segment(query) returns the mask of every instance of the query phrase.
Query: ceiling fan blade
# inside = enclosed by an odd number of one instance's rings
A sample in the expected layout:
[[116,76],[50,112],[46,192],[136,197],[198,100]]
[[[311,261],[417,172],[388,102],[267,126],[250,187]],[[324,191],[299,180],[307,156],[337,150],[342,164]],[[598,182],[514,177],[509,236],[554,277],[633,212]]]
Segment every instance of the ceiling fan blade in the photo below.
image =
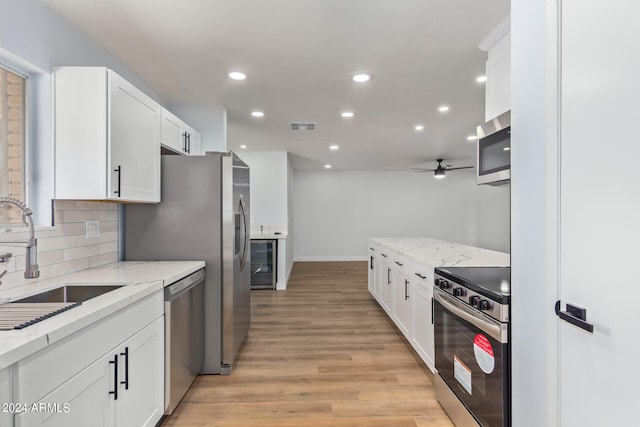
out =
[[447,171],[456,170],[465,169],[474,168],[474,166],[468,166],[466,167],[460,167],[450,168],[446,168]]
[[427,169],[417,168],[413,168],[411,169],[417,172],[433,172],[436,170],[434,169]]

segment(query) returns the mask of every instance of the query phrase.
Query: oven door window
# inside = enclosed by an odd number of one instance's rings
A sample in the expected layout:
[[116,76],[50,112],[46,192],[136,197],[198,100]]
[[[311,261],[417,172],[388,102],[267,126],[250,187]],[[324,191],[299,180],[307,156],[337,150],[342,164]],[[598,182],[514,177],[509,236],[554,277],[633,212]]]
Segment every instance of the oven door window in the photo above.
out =
[[474,325],[453,314],[441,305],[438,301],[434,301],[435,355],[435,364],[437,372],[464,404],[483,426],[500,427],[509,425],[509,362],[508,343],[501,343]]

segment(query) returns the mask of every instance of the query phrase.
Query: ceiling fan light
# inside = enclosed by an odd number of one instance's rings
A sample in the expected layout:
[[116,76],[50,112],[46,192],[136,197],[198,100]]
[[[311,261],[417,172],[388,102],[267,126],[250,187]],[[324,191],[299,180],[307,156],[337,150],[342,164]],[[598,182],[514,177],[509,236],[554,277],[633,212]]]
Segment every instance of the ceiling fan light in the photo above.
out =
[[435,178],[438,179],[443,179],[445,176],[445,171],[446,170],[438,168],[440,169],[435,170],[434,175]]

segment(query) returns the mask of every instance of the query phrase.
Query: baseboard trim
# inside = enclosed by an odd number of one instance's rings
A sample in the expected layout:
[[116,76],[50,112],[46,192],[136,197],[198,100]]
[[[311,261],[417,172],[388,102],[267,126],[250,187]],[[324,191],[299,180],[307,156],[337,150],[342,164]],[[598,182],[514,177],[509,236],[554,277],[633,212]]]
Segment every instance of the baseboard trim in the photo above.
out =
[[338,261],[368,261],[369,258],[366,256],[332,256],[328,257],[295,257],[293,262],[317,262]]

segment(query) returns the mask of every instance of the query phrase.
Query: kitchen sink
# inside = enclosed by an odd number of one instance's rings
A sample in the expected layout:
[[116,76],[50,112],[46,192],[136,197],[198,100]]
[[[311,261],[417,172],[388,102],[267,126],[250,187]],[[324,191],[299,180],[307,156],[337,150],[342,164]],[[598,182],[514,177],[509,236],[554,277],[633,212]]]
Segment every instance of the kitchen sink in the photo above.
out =
[[41,303],[64,302],[83,302],[119,288],[124,285],[99,285],[69,284],[28,297],[13,301],[13,303]]
[[38,294],[0,305],[0,330],[22,329],[61,313],[79,305],[86,301],[117,289],[124,285],[104,284],[68,284]]

